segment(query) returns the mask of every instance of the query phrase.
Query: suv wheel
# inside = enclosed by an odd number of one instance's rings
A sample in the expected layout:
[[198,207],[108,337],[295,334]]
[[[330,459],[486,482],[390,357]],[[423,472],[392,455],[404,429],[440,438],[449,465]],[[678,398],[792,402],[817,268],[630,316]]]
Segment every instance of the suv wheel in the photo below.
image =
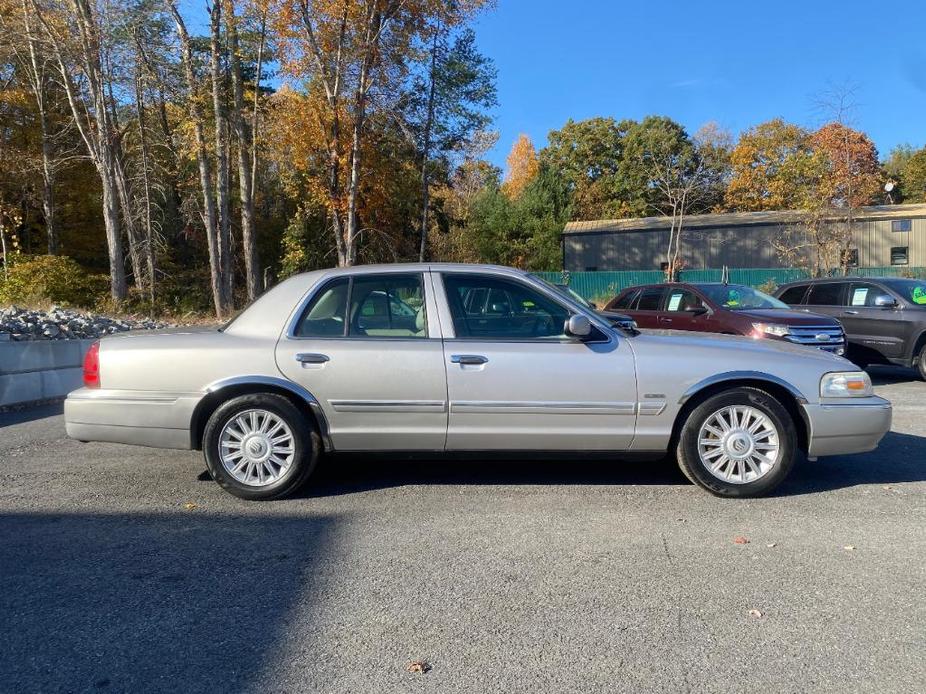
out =
[[753,497],[768,493],[783,481],[795,464],[797,445],[796,429],[790,415],[778,400],[762,390],[744,387],[729,390],[710,397],[691,411],[681,429],[677,450],[678,461],[683,472],[691,481],[718,496]]
[[926,381],[926,345],[925,343],[920,352],[915,365],[919,375],[920,379]]
[[286,398],[279,395],[263,393],[238,396],[221,405],[211,416],[206,426],[203,443],[204,456],[211,475],[225,490],[241,498],[252,500],[268,500],[286,496],[302,486],[316,467],[320,448],[318,435],[306,417]]

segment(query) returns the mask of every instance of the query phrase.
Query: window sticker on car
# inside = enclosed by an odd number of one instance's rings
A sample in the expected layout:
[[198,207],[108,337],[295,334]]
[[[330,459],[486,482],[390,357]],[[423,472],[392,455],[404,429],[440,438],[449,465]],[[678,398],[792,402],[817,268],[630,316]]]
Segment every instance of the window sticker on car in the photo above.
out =
[[913,302],[919,305],[926,305],[926,286],[916,286],[912,291],[911,297]]
[[864,306],[866,303],[866,299],[869,289],[866,287],[859,288],[855,288],[853,293],[852,300],[852,306]]
[[730,289],[728,293],[728,297],[726,303],[725,301],[725,306],[730,307],[734,307],[739,306],[740,302],[740,295],[738,291],[734,289]]
[[677,311],[683,295],[682,293],[675,293],[671,295],[668,306],[668,311]]

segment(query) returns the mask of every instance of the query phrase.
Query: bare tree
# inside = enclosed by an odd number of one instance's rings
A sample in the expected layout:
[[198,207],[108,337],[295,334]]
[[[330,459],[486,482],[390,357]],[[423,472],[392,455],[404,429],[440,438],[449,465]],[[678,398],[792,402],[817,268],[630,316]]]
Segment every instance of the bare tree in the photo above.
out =
[[[256,152],[253,140],[253,130],[256,125],[256,118],[251,119],[250,130],[245,110],[243,82],[239,50],[238,19],[235,14],[234,0],[227,0],[225,22],[229,45],[230,66],[234,106],[232,118],[237,140],[238,164],[238,175],[241,215],[242,244],[244,253],[247,296],[249,300],[255,299],[260,292],[260,269],[256,241],[256,230],[254,220],[254,187],[253,169]],[[267,14],[263,14],[258,62],[261,63]],[[259,74],[254,91],[259,91]]]
[[206,143],[204,115],[200,104],[198,91],[200,84],[195,72],[190,38],[184,21],[174,0],[168,0],[168,7],[174,19],[180,44],[182,62],[188,90],[188,106],[194,131],[201,192],[203,199],[203,221],[206,232],[210,265],[211,285],[216,316],[223,319],[231,310],[231,298],[225,289],[229,286],[223,279],[224,272],[221,257],[217,219],[216,197],[212,179],[212,169]]
[[643,157],[651,186],[658,192],[657,202],[652,206],[670,220],[669,236],[666,248],[666,279],[670,282],[677,281],[683,264],[682,253],[686,216],[690,213],[702,210],[704,203],[708,200],[711,188],[711,171],[703,158],[690,146],[679,149],[672,148],[661,151],[645,151]]
[[110,268],[110,289],[112,298],[117,302],[125,299],[127,292],[121,231],[119,193],[115,175],[116,165],[116,153],[114,147],[118,134],[112,122],[104,70],[103,44],[98,14],[89,0],[68,0],[57,12],[36,0],[29,0],[32,10],[42,26],[58,69],[75,124],[101,180],[104,216]]
[[216,168],[216,178],[215,182],[218,219],[218,248],[221,270],[220,281],[224,302],[229,309],[233,308],[233,271],[231,245],[231,218],[229,152],[230,147],[229,132],[229,123],[225,99],[224,87],[225,77],[222,62],[223,49],[221,33],[222,19],[222,0],[215,0],[210,10],[210,71],[213,107]]

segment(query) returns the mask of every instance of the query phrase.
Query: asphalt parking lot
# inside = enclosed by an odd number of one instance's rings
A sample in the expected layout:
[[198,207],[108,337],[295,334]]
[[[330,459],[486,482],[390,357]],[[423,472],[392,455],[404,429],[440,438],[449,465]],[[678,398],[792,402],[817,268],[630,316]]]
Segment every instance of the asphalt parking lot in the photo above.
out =
[[[894,401],[895,427],[875,453],[802,463],[775,497],[744,501],[715,499],[689,484],[670,461],[643,463],[584,461],[416,461],[352,458],[327,461],[314,485],[297,499],[262,504],[237,501],[208,479],[200,454],[67,441],[58,405],[0,415],[0,691],[285,691],[289,692],[816,691],[923,692],[926,683],[926,386],[902,370],[875,371],[878,393]],[[406,672],[407,663],[424,659],[432,669],[425,674]]]

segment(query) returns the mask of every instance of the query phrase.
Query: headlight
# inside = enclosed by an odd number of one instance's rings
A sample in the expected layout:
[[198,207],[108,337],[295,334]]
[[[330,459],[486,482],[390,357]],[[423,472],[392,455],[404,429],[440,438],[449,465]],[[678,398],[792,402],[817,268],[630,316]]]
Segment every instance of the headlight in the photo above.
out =
[[825,374],[821,379],[820,388],[820,397],[827,398],[864,397],[873,395],[871,380],[867,373],[859,371],[857,372],[838,372]]
[[762,323],[753,323],[752,326],[756,337],[762,337],[765,335],[773,335],[779,337],[784,337],[790,333],[790,326],[786,325]]

